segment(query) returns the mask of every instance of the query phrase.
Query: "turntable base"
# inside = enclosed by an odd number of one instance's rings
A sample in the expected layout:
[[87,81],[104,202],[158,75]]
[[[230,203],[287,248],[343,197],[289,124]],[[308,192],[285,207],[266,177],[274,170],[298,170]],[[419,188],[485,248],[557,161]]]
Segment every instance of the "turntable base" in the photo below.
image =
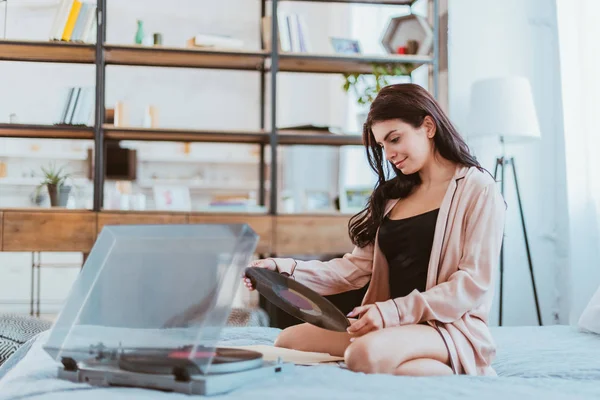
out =
[[[58,378],[78,383],[87,383],[94,386],[107,387],[114,386],[143,388],[194,395],[203,395],[208,396],[226,393],[251,383],[277,376],[290,371],[295,366],[289,363],[266,361],[262,360],[262,354],[248,351],[242,352],[225,349],[217,349],[209,372],[204,374],[185,357],[175,355],[175,359],[181,358],[179,362],[174,362],[172,357],[134,353],[128,356],[118,355],[114,357],[92,357],[87,360],[77,363],[72,358],[63,358],[63,364],[58,370]],[[181,353],[176,351],[168,354]],[[254,354],[261,354],[257,358]]]
[[86,368],[85,366],[75,371],[69,371],[59,367],[58,378],[74,382],[87,383],[96,386],[115,386],[144,388],[176,392],[185,394],[210,396],[227,393],[238,388],[257,381],[274,377],[280,374],[289,372],[293,365],[285,363],[280,364],[265,362],[263,366],[239,372],[210,375],[193,375],[189,381],[179,381],[171,374],[160,375],[128,372],[117,368],[103,367]]

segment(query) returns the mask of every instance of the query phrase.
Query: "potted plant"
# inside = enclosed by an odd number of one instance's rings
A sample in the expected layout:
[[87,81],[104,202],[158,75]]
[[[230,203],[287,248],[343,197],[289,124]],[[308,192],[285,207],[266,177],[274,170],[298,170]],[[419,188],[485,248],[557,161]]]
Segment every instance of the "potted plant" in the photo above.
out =
[[[367,108],[373,101],[381,89],[385,86],[389,85],[389,80],[390,76],[396,76],[409,75],[416,67],[412,64],[372,64],[373,72],[369,74],[354,73],[344,74],[344,79],[343,90],[348,93],[352,90],[355,95],[359,106]],[[368,112],[364,110],[357,115],[358,120],[358,124],[361,128]]]
[[66,173],[63,173],[63,167],[57,168],[52,164],[49,168],[41,167],[44,179],[38,186],[38,191],[44,186],[46,186],[50,200],[51,206],[54,207],[60,206],[62,207],[66,206],[71,187],[64,184],[70,175]]

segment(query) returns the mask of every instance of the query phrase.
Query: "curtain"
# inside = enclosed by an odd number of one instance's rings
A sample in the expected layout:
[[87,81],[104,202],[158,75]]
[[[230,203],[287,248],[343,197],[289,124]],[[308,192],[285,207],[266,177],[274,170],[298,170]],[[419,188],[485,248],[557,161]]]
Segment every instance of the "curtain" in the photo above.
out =
[[568,273],[561,289],[567,296],[570,323],[576,323],[585,307],[600,284],[600,132],[598,120],[600,113],[600,26],[600,0],[557,0],[557,22],[560,59],[565,151],[569,218],[569,258]]

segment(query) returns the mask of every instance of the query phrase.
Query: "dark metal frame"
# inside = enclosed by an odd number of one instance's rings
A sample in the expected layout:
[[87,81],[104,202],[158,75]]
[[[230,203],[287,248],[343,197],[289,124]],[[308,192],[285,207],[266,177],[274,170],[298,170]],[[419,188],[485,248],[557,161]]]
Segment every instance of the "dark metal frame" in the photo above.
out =
[[270,180],[270,195],[269,212],[272,216],[277,214],[277,141],[277,78],[279,66],[278,25],[277,4],[279,0],[272,0],[271,23],[271,63],[270,68],[271,88],[270,129],[270,145],[271,157]]
[[[42,262],[41,251],[32,251],[31,267],[30,290],[30,316],[40,317],[41,313],[41,278]],[[70,264],[65,263],[61,268],[67,267],[67,265],[77,265],[78,268],[82,268],[88,255],[84,255],[82,264]],[[46,268],[51,267],[47,263]]]
[[[31,276],[30,295],[30,315],[40,317],[40,306],[41,288],[40,290],[41,283],[40,272],[41,256],[40,252],[32,252]],[[36,253],[38,257],[36,262]]]
[[105,155],[104,130],[103,126],[105,119],[105,73],[106,67],[104,49],[104,44],[106,40],[106,0],[97,0],[97,27],[96,50],[96,57],[95,61],[96,67],[96,85],[95,108],[95,115],[94,138],[95,142],[94,163],[94,184],[93,211],[100,211],[103,205],[104,189],[104,175]]
[[[507,158],[503,156],[497,158],[494,173],[495,181],[500,167],[501,193],[504,198],[505,186],[505,167],[510,166],[512,167],[513,176],[517,197],[520,215],[529,268],[536,308],[538,323],[541,327],[542,321],[538,297],[536,287],[530,249],[521,198],[518,182],[515,162],[513,157]],[[500,275],[499,308],[499,325],[502,326],[503,318],[503,292],[504,270],[504,243],[502,243],[500,258]]]
[[[260,127],[263,131],[266,127],[266,109],[265,105],[266,101],[266,61],[263,59],[260,75]],[[261,142],[260,147],[259,174],[259,196],[258,201],[259,205],[264,206],[265,204],[265,163],[265,144]],[[266,0],[261,0],[261,16],[260,33],[261,47],[264,51],[264,39],[262,25],[262,20],[266,15]]]

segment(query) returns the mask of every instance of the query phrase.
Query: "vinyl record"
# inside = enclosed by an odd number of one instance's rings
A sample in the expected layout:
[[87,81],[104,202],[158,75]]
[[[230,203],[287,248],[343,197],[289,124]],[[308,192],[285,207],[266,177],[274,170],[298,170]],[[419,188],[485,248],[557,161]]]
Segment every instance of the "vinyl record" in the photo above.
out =
[[197,348],[195,354],[191,357],[192,346],[182,349],[151,351],[136,351],[121,355],[119,359],[119,368],[131,372],[154,374],[171,374],[175,368],[184,369],[188,375],[196,375],[201,373],[198,365],[207,365],[210,373],[229,373],[259,367],[262,363],[262,353],[243,349],[222,348],[210,349]]
[[263,268],[255,267],[248,267],[245,272],[246,276],[250,279],[254,288],[269,301],[292,316],[311,324],[329,330],[341,332],[345,332],[350,323],[347,317],[334,305],[328,300],[311,289],[280,273]]

